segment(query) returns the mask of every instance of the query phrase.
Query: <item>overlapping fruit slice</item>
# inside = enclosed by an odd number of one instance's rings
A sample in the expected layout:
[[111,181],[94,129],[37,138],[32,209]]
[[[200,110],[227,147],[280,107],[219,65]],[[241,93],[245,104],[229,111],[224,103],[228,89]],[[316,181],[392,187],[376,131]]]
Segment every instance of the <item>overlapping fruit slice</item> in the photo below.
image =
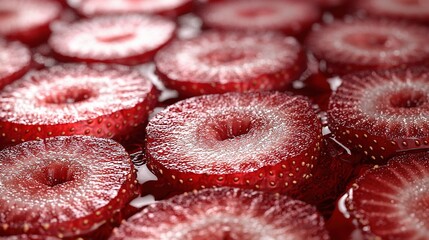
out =
[[115,63],[129,65],[134,65],[150,61],[155,53],[169,41],[174,37],[175,27],[175,23],[170,20],[158,16],[138,15],[121,15],[117,16],[103,16],[79,21],[75,23],[64,25],[55,29],[49,41],[51,47],[59,60],[66,61]]
[[331,74],[343,74],[361,70],[385,69],[394,67],[414,65],[422,63],[429,60],[429,46],[427,43],[427,37],[429,34],[429,28],[405,23],[387,20],[355,20],[348,22],[342,22],[338,21],[321,27],[312,32],[308,37],[307,42],[308,48],[314,53],[317,58],[326,62],[326,71]]
[[369,170],[360,178],[356,182],[346,201],[346,205],[353,218],[357,219],[360,227],[364,234],[369,236],[364,239],[423,239],[427,238],[429,231],[428,206],[429,158],[429,154],[425,152],[423,153],[408,154],[393,158],[389,162],[386,166],[382,166]]
[[0,215],[0,235],[33,234],[52,236],[56,236],[60,238],[85,235],[95,231],[101,226],[112,219],[135,195],[137,190],[135,173],[129,156],[122,146],[112,140],[85,136],[53,137],[45,140],[27,142],[2,150],[0,154]]
[[79,14],[90,17],[96,15],[112,14],[125,13],[142,13],[157,14],[174,17],[183,14],[192,10],[193,5],[192,0],[158,0],[154,1],[138,0],[120,0],[122,1],[114,0],[68,0],[69,5],[76,9]]
[[27,72],[30,67],[31,61],[31,57],[29,49],[23,45],[17,42],[7,42],[0,39],[0,91],[6,85],[23,76]]
[[400,19],[423,22],[429,23],[429,0],[354,0],[353,3],[354,9],[357,11],[362,11],[372,16],[383,17],[387,17],[396,19]]
[[99,137],[113,138],[120,141],[127,140],[130,135],[146,123],[149,113],[156,104],[157,92],[152,83],[139,73],[132,71],[125,67],[111,67],[102,65],[88,66],[72,65],[56,66],[49,69],[33,72],[25,77],[11,84],[0,93],[0,146],[5,146],[31,140],[63,135],[91,135]]
[[0,0],[0,36],[2,36],[12,40],[18,40],[31,45],[36,45],[47,39],[50,33],[49,24],[59,17],[61,12],[61,5],[54,1],[48,0]]
[[416,149],[425,149],[429,147],[429,69],[416,67],[405,70],[389,70],[374,72],[367,72],[349,75],[342,77],[342,84],[331,98],[328,113],[330,125],[337,138],[343,143],[364,153],[370,159],[379,161],[384,160],[398,152]]
[[158,176],[166,180],[174,187],[181,190],[191,190],[214,186],[232,186],[264,190],[285,193],[296,196],[300,195],[300,188],[308,182],[312,175],[312,170],[319,162],[321,138],[321,125],[309,102],[303,97],[296,97],[283,93],[229,93],[221,95],[206,95],[185,100],[172,105],[149,121],[147,129],[147,143],[146,150],[149,168]]
[[329,239],[327,232],[324,228],[324,220],[313,207],[297,200],[293,200],[285,196],[280,196],[256,191],[227,188],[218,189],[208,189],[197,192],[177,196],[157,203],[145,209],[122,224],[120,228],[115,231],[110,240],[129,239],[238,239],[247,239],[251,240],[262,239]]
[[269,90],[283,90],[305,70],[306,58],[300,45],[294,38],[272,33],[261,33],[257,34],[230,32],[207,32],[195,38],[187,40],[177,40],[158,52],[155,58],[157,73],[168,88],[175,89],[185,96],[192,96],[213,93],[238,92]]
[[281,31],[288,35],[300,35],[312,26],[311,25],[319,20],[321,13],[316,5],[306,1],[280,0],[269,0],[265,1],[257,0],[237,0],[235,1],[223,1],[211,3],[203,6],[199,12],[205,26],[211,28],[226,30],[245,30],[268,31]]

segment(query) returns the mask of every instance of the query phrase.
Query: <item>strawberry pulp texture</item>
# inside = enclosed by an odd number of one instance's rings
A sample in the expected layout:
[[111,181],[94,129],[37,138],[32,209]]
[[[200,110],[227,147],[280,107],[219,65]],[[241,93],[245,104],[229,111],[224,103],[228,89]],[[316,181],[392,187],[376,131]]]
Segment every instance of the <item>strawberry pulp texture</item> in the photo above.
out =
[[17,42],[7,42],[0,39],[0,90],[4,88],[7,85],[23,76],[30,68],[31,60],[30,50],[22,44]]
[[25,141],[63,135],[91,135],[99,137],[112,138],[118,141],[124,142],[130,139],[135,132],[143,131],[149,114],[157,102],[157,91],[149,80],[137,72],[131,71],[126,67],[98,65],[91,66],[79,65],[66,65],[62,66],[55,66],[49,69],[33,72],[26,77],[10,85],[0,93],[0,105],[2,110],[0,114],[0,146],[12,145]]
[[231,93],[220,95],[209,95],[188,99],[172,105],[149,121],[147,129],[147,141],[146,150],[149,168],[160,178],[164,178],[175,188],[185,191],[215,186],[232,186],[255,189],[262,189],[274,192],[286,193],[296,196],[300,194],[300,188],[307,183],[312,176],[313,168],[318,166],[322,141],[320,122],[307,99],[302,97],[295,97],[282,93],[265,93]]
[[428,212],[427,208],[429,196],[428,194],[429,168],[429,156],[428,152],[422,152],[420,153],[406,154],[392,158],[387,165],[371,169],[365,172],[363,176],[357,180],[346,201],[346,206],[352,217],[357,220],[358,225],[366,238],[405,239],[424,239],[427,237],[429,230]]
[[283,196],[255,191],[229,188],[220,188],[216,189],[207,189],[177,196],[167,200],[161,201],[147,208],[124,223],[114,233],[110,239],[114,240],[131,238],[154,239],[248,239],[261,239],[265,238],[276,239],[328,239],[323,219],[317,212],[315,208],[300,201]]
[[66,24],[61,27],[56,28],[49,40],[49,44],[53,51],[54,55],[58,60],[68,62],[84,62],[91,63],[95,62],[112,63],[127,65],[138,65],[150,61],[158,50],[168,43],[174,36],[176,28],[175,22],[159,16],[141,15],[129,15],[103,16],[81,20],[71,24]]
[[48,0],[15,0],[11,1],[7,0],[0,0],[0,35],[10,40],[17,40],[29,45],[35,46],[43,42],[48,38],[51,31],[49,26],[54,20],[58,19],[62,11],[62,8],[60,4],[54,1]]
[[329,124],[337,139],[348,147],[364,154],[370,162],[384,162],[390,157],[400,152],[429,148],[429,127],[427,119],[429,112],[429,90],[428,86],[429,78],[429,69],[415,68],[391,70],[353,74],[342,77],[343,83],[331,98],[328,112]]
[[360,20],[356,19],[352,21],[337,21],[322,26],[313,30],[308,36],[306,42],[309,49],[317,58],[323,62],[322,70],[331,75],[344,75],[349,73],[367,70],[388,69],[398,67],[406,68],[415,65],[423,64],[429,60],[429,46],[427,43],[427,37],[429,34],[429,28],[423,26],[390,20]]
[[183,96],[193,96],[207,94],[231,92],[241,92],[271,90],[285,90],[291,81],[297,78],[305,69],[306,56],[298,42],[293,38],[273,33],[263,33],[257,34],[230,32],[206,32],[195,38],[187,40],[176,40],[158,53],[155,58],[156,70],[157,74],[167,87],[176,90]]
[[121,145],[111,140],[82,136],[73,136],[69,137],[59,137],[36,141],[30,141],[0,151],[0,192],[0,235],[35,234],[51,236],[66,237],[80,236],[94,232],[108,221],[120,221],[121,209],[138,194],[135,171],[128,155]]

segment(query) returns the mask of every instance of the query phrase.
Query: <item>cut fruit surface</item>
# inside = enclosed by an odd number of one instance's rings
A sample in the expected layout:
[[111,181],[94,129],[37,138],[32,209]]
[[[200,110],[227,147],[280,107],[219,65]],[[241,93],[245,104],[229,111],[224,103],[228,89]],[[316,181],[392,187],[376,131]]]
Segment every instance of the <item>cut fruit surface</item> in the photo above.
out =
[[255,191],[229,188],[219,188],[217,189],[208,189],[197,192],[177,196],[157,203],[147,208],[124,223],[111,236],[110,240],[129,239],[170,239],[174,240],[185,239],[193,240],[202,239],[247,239],[251,240],[262,239],[329,239],[327,232],[324,228],[323,218],[318,214],[315,208],[300,201],[291,199],[287,197]]
[[147,129],[147,142],[146,151],[148,159],[148,166],[156,175],[167,180],[174,187],[184,191],[214,186],[233,186],[245,188],[261,189],[274,192],[286,193],[296,196],[303,184],[307,183],[311,177],[313,167],[317,165],[320,153],[321,135],[321,127],[320,122],[307,99],[303,97],[296,97],[283,93],[231,93],[220,95],[206,95],[189,99],[173,104],[150,120]]
[[23,76],[27,72],[30,67],[31,61],[31,57],[29,49],[22,44],[15,42],[7,42],[0,39],[0,91],[6,85]]
[[157,92],[152,83],[139,73],[134,71],[130,71],[129,68],[100,65],[88,66],[71,64],[62,66],[56,66],[49,69],[33,72],[25,77],[7,86],[0,94],[0,147],[25,141],[63,135],[91,135],[99,137],[112,138],[120,141],[127,140],[130,134],[136,131],[146,123],[149,113],[156,104]]
[[57,58],[62,61],[94,62],[115,63],[129,65],[135,65],[150,61],[156,52],[173,38],[176,28],[175,23],[170,20],[158,16],[140,15],[120,15],[118,16],[103,16],[79,21],[75,23],[56,28],[49,40],[49,43]]
[[429,68],[410,68],[406,70],[389,70],[374,72],[369,72],[347,75],[341,78],[343,82],[335,94],[331,97],[328,114],[331,129],[339,141],[351,148],[355,148],[367,155],[369,159],[378,161],[384,160],[398,152],[420,149],[425,149],[429,147]]
[[354,0],[353,4],[356,11],[362,11],[367,14],[372,16],[383,17],[387,17],[395,19],[401,19],[429,23],[429,0]]
[[213,93],[238,92],[269,90],[283,90],[305,70],[306,56],[298,42],[294,38],[272,33],[262,33],[258,34],[229,32],[207,32],[195,38],[187,40],[177,40],[158,52],[155,58],[156,71],[167,87],[178,91],[185,96],[192,96]]
[[326,62],[326,67],[325,71],[333,75],[341,75],[362,70],[367,70],[384,69],[402,66],[416,65],[429,60],[429,46],[427,43],[427,37],[429,34],[429,28],[422,26],[387,20],[355,20],[350,22],[341,22],[339,21],[323,26],[309,34],[307,41],[308,48],[314,53],[317,58]]
[[376,239],[377,237],[381,239],[426,239],[429,233],[429,211],[427,207],[428,203],[429,169],[429,155],[426,151],[422,153],[408,154],[392,158],[387,165],[368,170],[364,175],[357,180],[346,201],[346,205],[353,218],[357,219],[360,227],[365,235],[369,235],[368,239]]
[[138,0],[68,0],[69,5],[77,10],[78,14],[90,17],[96,15],[101,15],[125,13],[137,13],[158,14],[166,16],[171,16],[175,17],[182,14],[186,13],[192,10],[193,6],[192,0],[158,0],[154,1]]
[[237,0],[235,1],[223,1],[211,3],[203,6],[199,12],[205,26],[210,28],[226,30],[280,31],[288,35],[300,35],[312,26],[311,25],[319,20],[321,13],[316,5],[306,1],[278,0],[269,0],[265,1],[257,0]]
[[47,39],[50,33],[49,24],[59,17],[62,9],[61,5],[55,1],[47,0],[0,0],[0,36],[13,40],[18,40],[31,45],[36,45]]
[[0,151],[0,235],[33,234],[56,236],[62,238],[83,235],[92,232],[119,213],[121,208],[125,205],[135,196],[136,186],[134,169],[128,155],[123,147],[112,140],[83,136],[72,136],[70,137],[56,137],[43,140],[26,142]]

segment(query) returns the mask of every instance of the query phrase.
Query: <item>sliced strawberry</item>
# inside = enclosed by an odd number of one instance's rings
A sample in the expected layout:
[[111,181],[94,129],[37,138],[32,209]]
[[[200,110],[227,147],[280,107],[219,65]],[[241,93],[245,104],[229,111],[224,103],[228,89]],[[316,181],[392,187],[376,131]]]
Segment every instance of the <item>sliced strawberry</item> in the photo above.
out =
[[428,201],[429,161],[429,152],[408,154],[391,159],[387,165],[367,171],[356,183],[351,191],[347,200],[346,205],[353,218],[357,219],[361,229],[365,234],[372,237],[367,239],[376,239],[376,235],[379,239],[426,239],[429,231],[429,222],[427,205]]
[[396,19],[401,19],[415,21],[425,23],[429,23],[429,0],[353,0],[353,6],[355,11],[359,11],[372,16],[381,17],[386,17]]
[[211,28],[226,30],[252,30],[263,31],[281,31],[288,35],[300,35],[310,28],[312,24],[318,21],[321,15],[320,10],[313,4],[305,1],[277,0],[268,0],[264,1],[258,0],[236,0],[234,1],[226,1],[214,2],[209,4],[203,5],[199,12],[205,26]]
[[400,66],[404,66],[415,65],[429,60],[429,46],[427,43],[427,37],[429,34],[429,28],[400,22],[375,20],[355,20],[348,22],[342,22],[338,21],[321,27],[310,33],[307,40],[308,48],[314,53],[317,58],[326,62],[326,67],[325,71],[334,75],[338,74],[340,75],[361,70],[385,69]]
[[95,231],[107,221],[112,219],[135,195],[136,187],[136,175],[128,154],[122,146],[112,140],[84,136],[52,137],[44,140],[26,142],[0,151],[0,215],[0,235],[33,234],[63,237],[68,237],[84,235]]
[[148,159],[148,167],[160,178],[166,178],[174,188],[186,191],[214,186],[233,186],[245,188],[262,189],[274,192],[287,193],[291,195],[299,195],[301,187],[308,182],[312,175],[312,169],[319,162],[321,138],[321,127],[320,122],[307,99],[302,97],[295,97],[282,93],[265,93],[231,93],[220,95],[206,95],[185,100],[172,105],[149,121],[147,129],[147,142],[146,151]]
[[76,9],[79,14],[84,16],[91,17],[95,15],[117,14],[122,13],[139,13],[158,14],[166,16],[176,17],[183,14],[191,11],[193,7],[193,3],[192,0],[158,0],[154,1],[138,0],[72,0],[68,0],[69,5],[75,9]]
[[296,79],[305,70],[306,56],[299,44],[294,38],[284,36],[279,34],[265,33],[256,34],[231,32],[207,32],[195,38],[186,40],[176,40],[158,53],[155,58],[156,68],[158,74],[168,88],[174,89],[184,96],[192,96],[210,93],[241,92],[267,90],[284,90],[292,80]]
[[0,90],[5,86],[10,83],[21,77],[29,70],[31,62],[31,57],[29,49],[22,44],[15,42],[7,42],[0,39]]
[[163,46],[173,38],[175,30],[175,23],[167,19],[156,16],[134,15],[124,15],[120,16],[105,16],[84,20],[71,24],[56,28],[48,42],[59,60],[66,61],[100,62],[109,63],[116,63],[130,65],[140,64],[151,60],[157,50]]
[[59,17],[62,9],[61,5],[55,1],[47,0],[0,0],[0,36],[2,36],[12,40],[18,40],[30,45],[36,45],[47,39],[50,33],[49,24]]
[[35,139],[41,139],[53,136],[68,135],[91,135],[99,137],[113,138],[120,141],[125,141],[135,132],[144,127],[149,113],[156,103],[157,91],[149,80],[137,72],[131,71],[125,67],[113,67],[98,65],[90,67],[83,65],[66,65],[64,66],[56,66],[49,69],[33,72],[24,78],[9,85],[0,93],[0,146],[4,146]]
[[420,149],[427,149],[429,145],[429,123],[428,119],[429,113],[429,68],[411,68],[406,70],[390,70],[374,72],[365,72],[342,77],[343,83],[331,98],[328,114],[331,127],[338,140],[351,148],[356,148],[373,160],[384,160],[398,152]]
[[152,205],[122,224],[120,228],[115,231],[110,240],[131,239],[250,239],[329,239],[328,234],[324,227],[324,220],[317,212],[315,208],[302,202],[286,197],[257,191],[228,188],[219,188],[217,189],[207,189],[193,193],[185,194]]

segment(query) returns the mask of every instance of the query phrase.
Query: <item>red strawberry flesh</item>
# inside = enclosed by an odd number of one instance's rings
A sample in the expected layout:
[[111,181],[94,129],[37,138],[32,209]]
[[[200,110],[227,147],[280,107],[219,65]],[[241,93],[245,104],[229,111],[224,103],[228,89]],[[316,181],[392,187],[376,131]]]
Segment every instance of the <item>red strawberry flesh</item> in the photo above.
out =
[[0,36],[2,36],[12,40],[18,40],[31,45],[36,45],[46,40],[50,32],[49,24],[60,16],[61,10],[61,5],[52,0],[15,0],[11,1],[7,0],[0,0]]
[[387,17],[395,19],[401,19],[420,22],[424,22],[429,23],[429,0],[355,0],[353,3],[355,10],[364,12],[367,14],[372,16]]
[[31,57],[29,49],[23,45],[17,42],[8,42],[0,40],[0,90],[5,86],[10,83],[23,76],[27,72],[30,67],[31,61]]
[[281,35],[269,33],[252,34],[228,32],[207,32],[195,38],[187,40],[178,40],[173,42],[157,54],[155,58],[157,72],[167,87],[179,91],[182,95],[191,96],[213,93],[238,92],[269,90],[284,90],[292,80],[296,79],[305,69],[306,56],[299,44],[295,39]]
[[139,73],[124,67],[112,67],[101,65],[96,65],[91,67],[83,65],[66,65],[62,66],[56,66],[49,69],[33,72],[26,77],[11,84],[0,93],[0,141],[0,147],[25,141],[63,135],[91,135],[99,137],[112,138],[122,141],[127,139],[129,135],[146,123],[149,113],[156,103],[157,92],[152,83]]
[[368,170],[361,178],[359,178],[350,193],[346,203],[347,207],[353,218],[357,219],[360,227],[366,235],[373,237],[375,236],[385,239],[424,239],[428,236],[429,230],[428,207],[429,155],[426,151],[425,153],[408,154],[396,157],[390,160],[387,165]]
[[100,226],[112,218],[116,212],[131,200],[136,189],[134,169],[128,155],[122,146],[112,140],[83,136],[74,136],[70,137],[59,137],[43,140],[26,142],[19,145],[4,149],[0,153],[0,213],[0,235],[35,234],[57,236],[61,238],[85,234],[94,231]]
[[158,16],[136,15],[121,15],[119,16],[103,16],[79,21],[75,23],[57,28],[53,33],[49,41],[49,43],[56,57],[61,61],[82,62],[94,62],[115,63],[129,65],[135,65],[150,61],[157,51],[173,38],[175,30],[175,23],[167,19]]
[[135,238],[144,239],[252,239],[328,239],[323,219],[313,207],[297,200],[293,200],[287,197],[264,193],[256,191],[226,188],[218,189],[208,189],[197,192],[177,196],[167,200],[159,202],[147,208],[127,221],[118,229],[114,233],[110,239],[114,240]]
[[351,148],[355,148],[367,155],[369,159],[380,161],[384,160],[398,152],[428,148],[429,132],[428,116],[429,112],[429,68],[410,68],[406,70],[390,70],[353,74],[342,77],[342,84],[331,98],[328,113],[331,128],[340,142]]
[[167,16],[172,16],[174,17],[185,13],[191,10],[193,5],[192,0],[159,0],[155,1],[135,0],[124,0],[120,1],[116,0],[68,0],[69,4],[79,12],[79,14],[90,17],[96,15],[114,14],[125,13],[136,13],[159,14]]
[[222,1],[208,4],[202,7],[199,13],[205,26],[211,28],[225,30],[280,31],[288,35],[299,35],[311,27],[311,25],[319,20],[321,14],[319,10],[314,4],[304,1],[293,1],[271,0],[266,1],[254,0],[239,0],[235,1]]
[[429,60],[429,46],[427,43],[427,37],[429,34],[429,28],[410,24],[387,20],[383,21],[379,20],[355,20],[350,22],[341,22],[339,21],[323,26],[309,34],[307,41],[307,45],[317,58],[326,62],[326,71],[331,74],[335,75],[337,74],[341,75],[362,70],[384,69],[402,66],[417,65]]
[[158,176],[167,180],[175,188],[183,190],[190,190],[213,186],[235,186],[245,188],[262,189],[275,192],[285,192],[291,195],[298,195],[300,187],[311,178],[312,168],[317,164],[320,153],[321,135],[321,127],[318,119],[307,99],[302,97],[295,97],[282,93],[266,93],[232,93],[220,95],[207,95],[193,98],[176,103],[154,117],[149,123],[147,129],[147,147],[148,167]]

